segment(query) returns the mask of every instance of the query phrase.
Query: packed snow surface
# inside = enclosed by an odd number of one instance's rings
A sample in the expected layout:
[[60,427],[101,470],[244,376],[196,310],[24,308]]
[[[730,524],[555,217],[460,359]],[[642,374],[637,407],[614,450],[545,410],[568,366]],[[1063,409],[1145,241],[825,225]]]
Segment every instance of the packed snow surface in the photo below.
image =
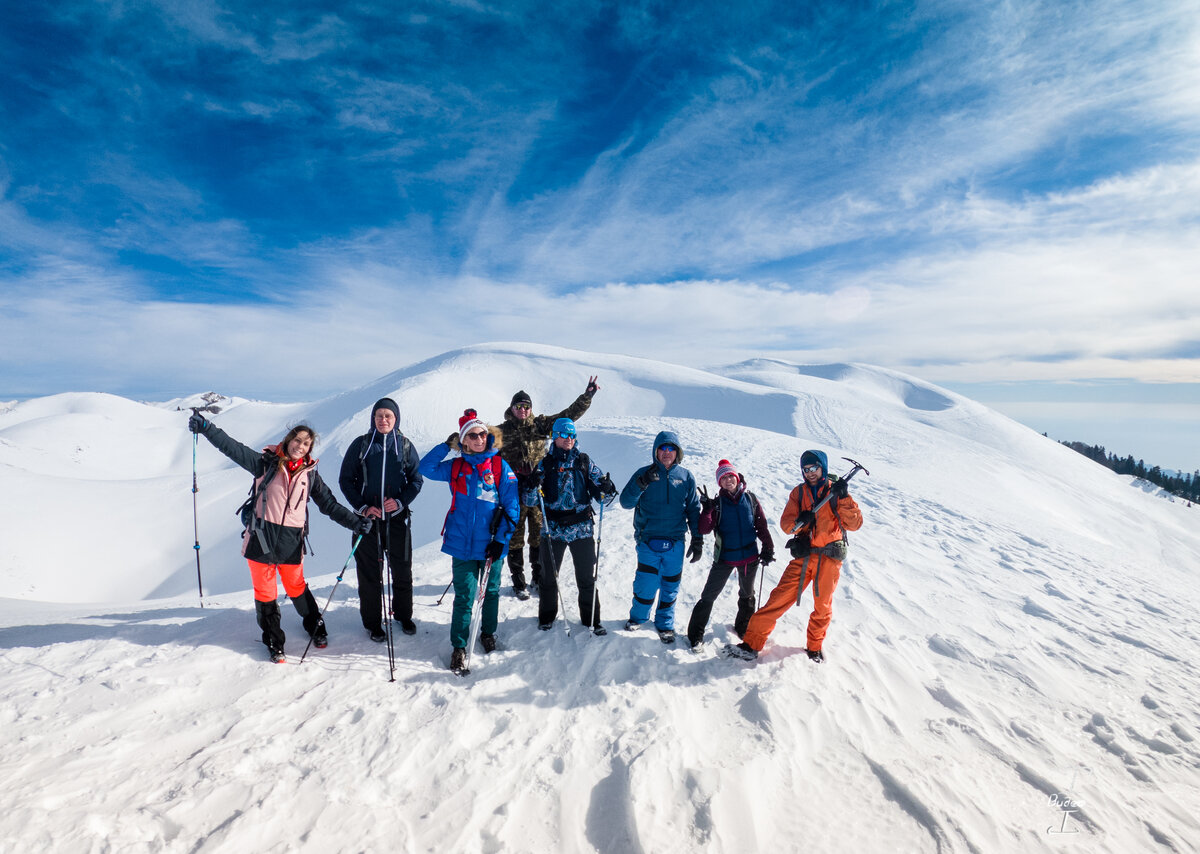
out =
[[[289,663],[271,665],[259,640],[235,514],[251,478],[184,428],[191,398],[150,405],[101,394],[67,394],[9,405],[0,414],[0,733],[0,838],[10,851],[156,851],[816,852],[1193,851],[1200,847],[1198,509],[1158,496],[983,406],[908,376],[863,365],[804,366],[762,359],[708,372],[629,357],[517,344],[466,348],[411,366],[331,399],[293,405],[228,399],[214,421],[252,447],[278,442],[289,425],[306,420],[320,432],[320,471],[335,490],[343,450],[367,428],[371,403],[387,394],[399,401],[402,428],[422,453],[445,439],[466,406],[497,423],[516,389],[528,391],[539,414],[564,409],[596,373],[602,388],[580,425],[580,445],[621,487],[665,428],[684,442],[684,465],[714,492],[717,460],[731,459],[776,521],[808,447],[826,450],[836,472],[858,459],[870,470],[851,483],[867,521],[852,538],[821,666],[803,654],[811,593],[784,618],[754,665],[714,655],[732,636],[736,584],[718,599],[705,647],[665,646],[651,630],[625,633],[635,562],[629,510],[605,510],[598,584],[607,637],[591,636],[576,621],[538,632],[536,601],[517,601],[505,575],[496,654],[476,652],[470,677],[448,672],[450,596],[435,606],[451,575],[437,535],[450,500],[445,483],[427,483],[415,506],[416,637],[396,633],[394,682],[384,646],[370,642],[359,621],[353,566],[334,588],[350,546],[349,534],[313,510],[308,579],[327,613],[331,644],[299,662],[306,638],[288,601],[282,599]],[[707,576],[712,540],[701,563],[686,565],[675,619],[681,632]],[[204,582],[203,608],[196,587],[196,530]],[[562,573],[565,600],[574,600],[573,572]],[[784,566],[768,566],[764,598]],[[199,472],[193,525],[192,452]]]

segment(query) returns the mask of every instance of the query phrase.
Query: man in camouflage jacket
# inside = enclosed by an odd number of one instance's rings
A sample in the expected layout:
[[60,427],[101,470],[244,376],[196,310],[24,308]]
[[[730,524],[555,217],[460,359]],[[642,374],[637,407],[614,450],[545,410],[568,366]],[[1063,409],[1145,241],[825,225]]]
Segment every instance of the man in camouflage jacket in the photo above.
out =
[[[568,408],[551,415],[533,415],[531,398],[525,391],[518,391],[513,397],[500,425],[503,441],[500,454],[515,473],[522,488],[547,451],[547,441],[550,437],[554,422],[561,417],[576,421],[588,410],[593,396],[600,389],[595,376],[589,378],[586,390]],[[527,527],[530,552],[530,582],[537,586],[540,582],[539,552],[542,517],[538,508],[522,507],[518,525],[509,542],[508,562],[514,593],[521,599],[529,599],[524,569],[525,532]]]

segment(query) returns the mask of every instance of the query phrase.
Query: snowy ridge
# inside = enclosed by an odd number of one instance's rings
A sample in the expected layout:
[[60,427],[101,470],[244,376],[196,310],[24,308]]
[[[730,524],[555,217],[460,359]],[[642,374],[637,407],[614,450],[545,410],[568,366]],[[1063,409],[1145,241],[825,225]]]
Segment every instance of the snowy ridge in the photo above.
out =
[[[216,423],[247,444],[277,442],[287,424],[308,419],[322,434],[320,471],[333,486],[344,447],[366,427],[368,406],[385,393],[400,402],[402,427],[422,452],[445,437],[466,405],[497,422],[516,388],[526,389],[540,413],[564,408],[596,373],[603,388],[580,425],[580,444],[621,486],[664,426],[681,434],[687,467],[712,490],[717,459],[732,459],[775,520],[797,476],[799,451],[820,446],[839,472],[847,455],[868,465],[852,489],[865,514],[836,596],[824,667],[802,655],[810,598],[783,618],[757,665],[714,659],[712,648],[731,639],[735,593],[723,592],[700,654],[617,629],[627,615],[634,562],[629,511],[605,511],[599,587],[608,636],[536,630],[536,603],[502,597],[497,654],[481,655],[465,683],[447,673],[449,601],[433,608],[450,575],[435,537],[449,501],[443,484],[428,484],[417,504],[416,637],[396,637],[397,683],[388,683],[385,654],[360,628],[352,567],[327,614],[332,643],[296,667],[304,643],[298,617],[283,603],[290,664],[265,663],[233,516],[249,478],[200,440],[200,528],[208,607],[197,607],[191,512],[191,441],[182,412],[101,395],[58,395],[1,411],[0,654],[4,664],[1,834],[19,850],[224,851],[867,851],[1194,850],[1200,843],[1198,787],[1197,517],[983,406],[907,376],[864,365],[803,366],[760,360],[707,372],[633,358],[515,344],[458,349],[325,401],[292,405],[226,400]],[[309,580],[323,605],[350,546],[347,533],[314,512]],[[685,624],[706,578],[711,542],[702,563],[685,565],[676,623]],[[65,495],[90,511],[64,531],[55,508]],[[574,599],[571,571],[563,573],[564,599]],[[768,567],[768,588],[783,566]]]

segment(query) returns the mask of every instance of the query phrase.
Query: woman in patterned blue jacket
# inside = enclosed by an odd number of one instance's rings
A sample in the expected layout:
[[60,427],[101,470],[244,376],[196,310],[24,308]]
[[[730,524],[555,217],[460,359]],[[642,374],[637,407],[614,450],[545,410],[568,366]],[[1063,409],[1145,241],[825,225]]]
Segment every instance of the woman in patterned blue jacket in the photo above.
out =
[[[501,439],[499,431],[480,420],[473,409],[467,409],[459,420],[459,432],[450,435],[446,443],[435,447],[420,461],[419,470],[424,479],[449,482],[452,500],[443,531],[442,551],[452,557],[454,598],[451,626],[452,654],[450,668],[458,672],[465,667],[472,604],[487,561],[492,561],[482,612],[480,641],[486,653],[496,649],[495,633],[498,623],[498,603],[502,561],[520,509],[516,476],[498,454]],[[445,459],[454,450],[461,450],[461,458]]]
[[552,627],[558,611],[558,571],[569,547],[577,584],[580,621],[597,635],[608,634],[600,620],[599,602],[595,592],[596,544],[593,538],[593,500],[611,503],[617,492],[609,478],[577,448],[575,423],[567,418],[559,418],[552,425],[552,447],[535,468],[522,497],[525,507],[539,507],[539,488],[544,502],[546,531],[540,542],[542,578],[539,588],[539,628],[546,631]]

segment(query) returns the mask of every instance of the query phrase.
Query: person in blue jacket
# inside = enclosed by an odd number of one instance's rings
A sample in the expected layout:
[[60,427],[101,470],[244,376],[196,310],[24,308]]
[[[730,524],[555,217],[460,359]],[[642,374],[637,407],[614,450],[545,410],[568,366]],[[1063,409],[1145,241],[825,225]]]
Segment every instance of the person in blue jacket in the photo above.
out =
[[681,465],[683,450],[676,433],[664,430],[655,438],[652,464],[638,469],[622,490],[619,499],[622,507],[634,510],[634,527],[638,564],[633,583],[633,598],[626,630],[635,630],[647,620],[656,595],[659,600],[653,621],[663,643],[674,643],[674,606],[682,575],[685,536],[690,531],[692,539],[686,553],[692,562],[700,561],[704,543],[699,532],[700,506],[694,476]]
[[[445,443],[435,447],[420,460],[419,470],[425,479],[449,482],[452,500],[444,525],[442,552],[452,556],[454,596],[451,624],[452,654],[450,668],[458,673],[465,669],[472,607],[486,562],[492,562],[482,609],[480,641],[486,653],[495,650],[502,560],[520,512],[519,491],[515,474],[497,453],[502,442],[501,433],[478,418],[475,410],[469,408],[460,419],[458,433],[452,433]],[[445,459],[454,450],[461,451],[461,458]]]

